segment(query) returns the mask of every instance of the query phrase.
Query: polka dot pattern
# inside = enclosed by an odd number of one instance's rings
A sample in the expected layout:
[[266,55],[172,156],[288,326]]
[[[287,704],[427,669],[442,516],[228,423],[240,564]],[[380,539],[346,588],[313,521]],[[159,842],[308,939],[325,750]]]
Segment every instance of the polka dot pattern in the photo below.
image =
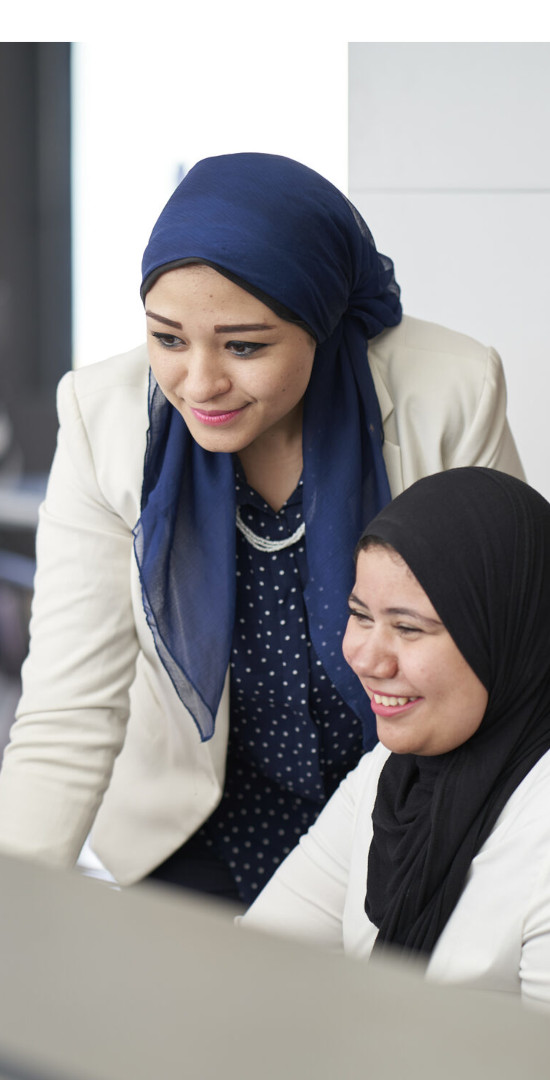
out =
[[[362,751],[361,724],[331,684],[311,644],[303,593],[307,580],[305,539],[277,552],[260,552],[237,532],[237,602],[231,661],[231,713],[225,789],[220,806],[196,836],[230,867],[242,899],[249,903],[316,817],[342,777],[355,765]],[[277,513],[247,484],[238,466],[236,488],[243,521],[258,535],[277,540],[293,534],[302,521],[302,483]]]

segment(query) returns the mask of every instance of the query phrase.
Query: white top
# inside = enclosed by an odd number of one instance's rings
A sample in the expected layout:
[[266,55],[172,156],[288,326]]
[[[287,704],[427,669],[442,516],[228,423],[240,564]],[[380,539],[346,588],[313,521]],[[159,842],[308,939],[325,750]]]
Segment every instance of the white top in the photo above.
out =
[[[427,966],[427,977],[441,982],[465,984],[479,989],[520,994],[527,1000],[550,1006],[550,751],[544,755],[508,800],[490,835],[472,862],[461,898],[440,937]],[[344,780],[317,821],[273,877],[242,920],[245,925],[335,948],[357,957],[369,958],[377,932],[364,910],[368,853],[372,836],[372,813],[380,772],[390,752],[378,744]]]

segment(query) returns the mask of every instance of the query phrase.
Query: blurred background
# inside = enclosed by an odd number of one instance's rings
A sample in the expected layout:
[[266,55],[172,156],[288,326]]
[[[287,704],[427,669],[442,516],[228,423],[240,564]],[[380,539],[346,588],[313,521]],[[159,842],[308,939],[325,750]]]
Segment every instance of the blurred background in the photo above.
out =
[[244,45],[214,34],[204,49],[187,42],[134,41],[124,49],[117,38],[92,42],[0,42],[0,490],[0,751],[6,737],[19,691],[19,668],[26,650],[37,514],[56,441],[55,388],[64,371],[133,347],[144,338],[139,293],[141,255],[156,217],[179,180],[198,158],[246,149],[286,154],[312,166],[349,194],[373,230],[378,247],[393,258],[406,312],[473,335],[501,352],[509,388],[509,416],[530,482],[550,498],[545,408],[549,390],[545,320],[550,281],[546,252],[550,245],[550,45],[545,43],[348,43],[326,33],[313,39],[298,34],[273,37],[250,26]]
[[34,537],[38,508],[56,441],[55,386],[72,361],[71,160],[71,44],[63,43],[0,43],[0,137],[2,148],[0,171],[0,745],[4,744],[19,692],[19,669],[25,652],[34,566]]

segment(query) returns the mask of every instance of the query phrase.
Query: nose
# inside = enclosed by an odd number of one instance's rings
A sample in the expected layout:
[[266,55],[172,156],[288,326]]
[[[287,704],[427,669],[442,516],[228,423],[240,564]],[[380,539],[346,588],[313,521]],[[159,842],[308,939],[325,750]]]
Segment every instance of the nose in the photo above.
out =
[[231,389],[231,381],[217,352],[198,347],[187,351],[185,367],[181,374],[178,390],[183,398],[191,405],[203,405],[226,393]]
[[368,629],[356,625],[352,616],[348,622],[343,642],[343,653],[345,659],[355,673],[362,681],[390,679],[396,676],[398,671],[398,660],[395,652],[383,631],[372,626]]

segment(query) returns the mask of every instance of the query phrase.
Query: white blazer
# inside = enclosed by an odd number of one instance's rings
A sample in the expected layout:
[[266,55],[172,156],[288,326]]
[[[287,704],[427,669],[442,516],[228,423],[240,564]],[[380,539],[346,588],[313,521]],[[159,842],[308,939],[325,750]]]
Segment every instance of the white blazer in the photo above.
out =
[[[228,679],[219,709],[214,738],[202,744],[192,718],[181,703],[159,659],[144,615],[131,531],[138,518],[147,427],[148,360],[145,345],[127,354],[66,374],[58,391],[59,438],[37,536],[37,570],[31,624],[31,650],[23,668],[23,693],[0,777],[0,849],[57,864],[72,866],[92,825],[92,845],[100,859],[121,885],[139,880],[180,846],[213,813],[223,790],[229,718]],[[506,420],[506,390],[498,354],[467,337],[406,316],[398,327],[385,331],[370,343],[369,356],[385,429],[384,455],[393,496],[424,475],[455,466],[485,464],[522,477],[522,470]]]

